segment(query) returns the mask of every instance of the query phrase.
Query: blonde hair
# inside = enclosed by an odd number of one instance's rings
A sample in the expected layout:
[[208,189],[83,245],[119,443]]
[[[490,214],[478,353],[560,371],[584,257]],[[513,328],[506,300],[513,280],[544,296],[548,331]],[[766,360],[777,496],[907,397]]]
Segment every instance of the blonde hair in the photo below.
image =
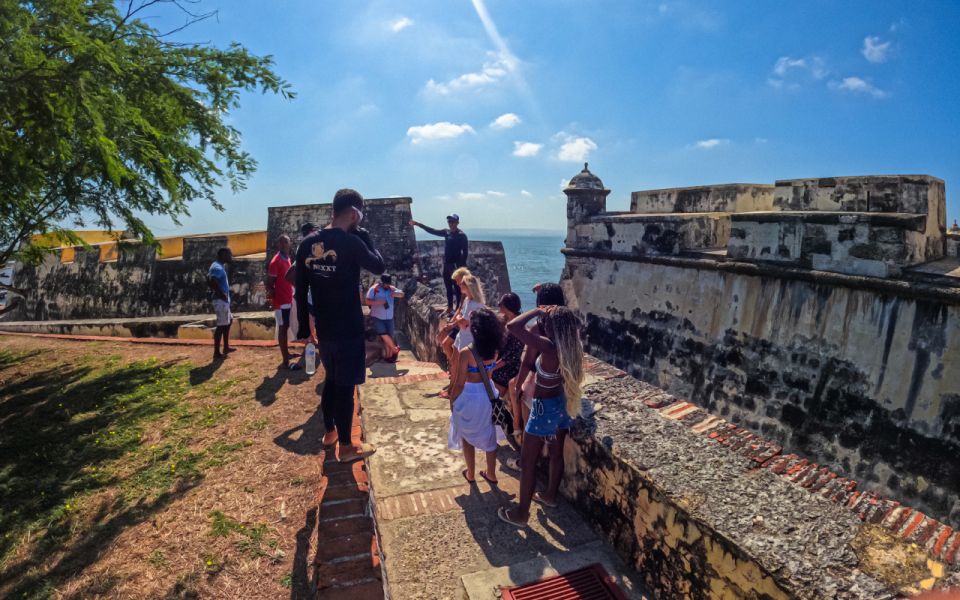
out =
[[468,275],[472,275],[468,268],[464,267],[460,267],[453,271],[451,275],[451,279],[457,280],[463,277]]
[[485,298],[480,279],[468,272],[467,274],[463,276],[461,280],[468,290],[471,298],[476,301],[482,304],[486,304]]
[[583,347],[579,332],[580,328],[580,321],[572,311],[565,307],[558,307],[552,312],[544,317],[550,321],[552,338],[557,354],[560,372],[563,379],[563,387],[566,400],[566,410],[569,416],[576,416],[580,413],[581,407],[583,372]]

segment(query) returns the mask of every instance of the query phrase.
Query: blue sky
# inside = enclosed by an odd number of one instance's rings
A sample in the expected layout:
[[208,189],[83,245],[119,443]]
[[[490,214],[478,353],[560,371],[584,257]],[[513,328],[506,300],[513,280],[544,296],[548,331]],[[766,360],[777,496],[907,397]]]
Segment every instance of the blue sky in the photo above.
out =
[[[893,173],[927,173],[946,180],[950,222],[960,214],[960,2],[698,2],[691,0],[632,1],[550,0],[413,0],[402,2],[339,0],[203,0],[201,8],[219,10],[218,18],[193,26],[179,38],[222,45],[236,40],[258,54],[273,54],[277,71],[299,94],[293,101],[251,93],[229,118],[243,133],[244,146],[260,163],[245,192],[220,194],[226,214],[197,203],[181,228],[159,218],[148,221],[159,234],[264,228],[267,206],[329,201],[338,187],[354,187],[367,197],[413,196],[414,218],[440,227],[449,212],[461,214],[463,228],[565,228],[564,181],[579,171],[585,159],[610,190],[609,209],[626,210],[631,190],[728,182],[770,182],[780,178]],[[168,12],[153,21],[160,28],[175,21]]]

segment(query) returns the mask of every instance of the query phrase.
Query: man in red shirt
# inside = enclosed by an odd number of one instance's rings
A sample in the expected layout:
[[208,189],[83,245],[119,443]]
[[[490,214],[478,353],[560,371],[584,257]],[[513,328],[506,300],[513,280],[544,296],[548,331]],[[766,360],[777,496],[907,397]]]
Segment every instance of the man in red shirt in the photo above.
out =
[[276,245],[277,252],[271,260],[268,269],[268,276],[266,284],[267,296],[272,302],[278,329],[278,340],[283,360],[283,366],[292,370],[299,369],[299,363],[290,363],[291,355],[288,349],[288,331],[290,324],[290,313],[293,300],[294,288],[287,280],[286,275],[291,266],[291,260],[289,256],[291,241],[287,235],[280,235]]

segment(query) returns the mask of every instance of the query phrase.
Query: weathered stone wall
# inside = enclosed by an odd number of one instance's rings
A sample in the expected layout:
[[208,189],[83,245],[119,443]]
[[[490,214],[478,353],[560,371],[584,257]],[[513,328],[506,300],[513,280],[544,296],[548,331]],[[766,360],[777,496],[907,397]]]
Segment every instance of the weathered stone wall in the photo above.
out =
[[[468,253],[467,268],[480,279],[488,305],[495,306],[501,295],[511,291],[509,275],[502,242],[496,241],[472,241],[468,241]],[[425,240],[416,243],[419,272],[423,275],[443,292],[442,277],[444,241],[440,240]]]
[[701,186],[638,191],[631,193],[631,213],[683,213],[768,211],[773,210],[774,186],[761,184],[721,184],[723,185]]
[[899,281],[878,289],[870,280],[838,275],[819,277],[815,273],[742,263],[674,258],[637,257],[568,249],[563,281],[568,297],[586,319],[586,343],[590,352],[640,378],[716,412],[821,463],[836,466],[843,474],[855,477],[883,493],[926,510],[956,526],[960,525],[960,386],[960,370],[951,367],[960,359],[960,296],[951,288],[938,289]]
[[[132,244],[120,247],[116,261],[101,262],[99,248],[76,249],[73,262],[61,263],[59,250],[49,256],[39,265],[18,265],[14,285],[28,291],[22,312],[13,314],[10,318],[36,320],[149,316],[169,314],[195,314],[212,312],[206,280],[206,273],[219,248],[227,244],[226,237],[207,236],[185,239],[183,258],[161,261],[153,248]],[[261,283],[265,275],[265,264],[262,257],[237,259],[228,267],[234,309],[238,311],[263,309],[265,298]]]
[[609,214],[593,217],[572,227],[573,236],[568,238],[567,247],[609,250],[638,254],[675,255],[685,251],[726,247],[730,233],[730,215],[725,213],[703,213],[699,214]]
[[733,215],[727,254],[731,258],[770,261],[820,270],[878,277],[899,276],[903,268],[941,257],[944,251],[934,251],[924,233],[926,215],[861,213],[783,212],[768,212],[737,215]]
[[[415,256],[417,251],[413,225],[408,224],[412,217],[412,199],[408,197],[365,199],[364,219],[362,226],[370,231],[374,243],[385,259],[387,272],[408,278],[415,273],[416,265]],[[275,252],[275,244],[278,237],[283,234],[290,236],[294,250],[301,240],[300,229],[304,223],[311,222],[320,227],[327,226],[332,216],[332,203],[268,207],[267,240],[267,258],[271,258]]]

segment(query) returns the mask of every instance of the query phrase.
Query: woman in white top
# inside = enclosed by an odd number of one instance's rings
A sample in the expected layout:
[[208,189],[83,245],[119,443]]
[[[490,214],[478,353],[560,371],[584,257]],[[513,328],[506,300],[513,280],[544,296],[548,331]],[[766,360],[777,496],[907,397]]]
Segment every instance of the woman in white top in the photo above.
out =
[[459,328],[459,332],[453,346],[458,351],[466,347],[474,340],[470,327],[470,315],[479,308],[485,308],[485,298],[480,280],[475,276],[470,274],[464,276],[460,279],[459,286],[464,299],[459,312],[455,317],[455,321]]
[[[451,379],[458,369],[459,355],[461,350],[469,346],[473,340],[473,336],[470,330],[470,317],[478,308],[485,308],[485,298],[480,280],[474,275],[467,273],[461,277],[457,283],[461,289],[462,301],[452,321],[458,331],[449,360]],[[449,398],[449,388],[440,392],[441,398]]]

